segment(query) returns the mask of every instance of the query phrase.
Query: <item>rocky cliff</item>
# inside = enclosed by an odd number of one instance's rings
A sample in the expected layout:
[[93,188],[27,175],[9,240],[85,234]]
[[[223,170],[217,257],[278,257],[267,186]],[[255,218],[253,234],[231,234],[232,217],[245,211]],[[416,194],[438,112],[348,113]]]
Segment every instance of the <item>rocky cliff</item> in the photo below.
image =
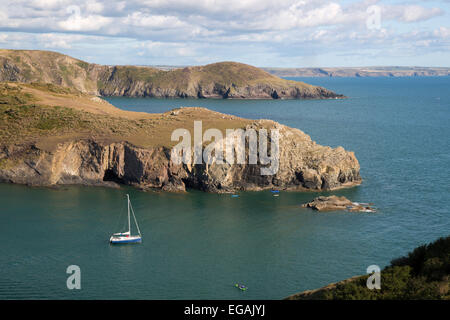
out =
[[[35,85],[4,84],[0,89],[0,181],[33,185],[87,184],[91,185],[108,184],[114,182],[145,188],[157,188],[170,191],[184,191],[187,187],[212,192],[232,192],[238,190],[286,189],[307,190],[328,190],[360,184],[359,164],[354,154],[339,147],[334,149],[316,144],[308,135],[297,129],[291,128],[269,120],[251,120],[223,114],[202,108],[183,108],[162,114],[133,113],[119,110],[104,102],[97,101],[86,95],[69,93],[52,88]],[[172,160],[171,149],[176,142],[171,141],[171,133],[178,128],[192,129],[194,120],[203,121],[203,130],[216,127],[223,132],[227,129],[266,129],[269,133],[272,128],[279,131],[278,171],[271,175],[261,175],[261,168],[269,166],[259,162],[255,164],[219,164],[215,159],[209,164],[177,164]],[[269,145],[273,141],[269,135]],[[222,144],[222,139],[214,142]],[[44,106],[39,101],[46,101]]]
[[166,147],[138,147],[125,141],[108,141],[92,139],[74,139],[58,143],[53,150],[47,150],[34,143],[4,146],[0,151],[0,181],[23,184],[43,186],[65,184],[101,185],[109,181],[146,188],[157,188],[169,191],[184,191],[187,187],[212,192],[232,192],[238,190],[260,190],[272,188],[294,190],[327,190],[354,185],[360,183],[359,166],[354,154],[341,148],[334,149],[316,145],[304,134],[297,130],[275,124],[282,132],[281,140],[280,167],[275,175],[261,175],[261,164],[225,164],[197,165],[175,164],[171,160],[170,149]]
[[236,62],[222,62],[203,66],[187,67],[182,69],[164,70],[142,66],[109,66],[92,64],[61,54],[54,52],[34,50],[0,50],[0,81],[14,81],[26,83],[38,82],[54,84],[74,88],[84,93],[107,96],[160,97],[207,98],[250,99],[311,99],[342,98],[343,96],[321,87],[310,85],[302,82],[285,80],[270,74],[258,68]]

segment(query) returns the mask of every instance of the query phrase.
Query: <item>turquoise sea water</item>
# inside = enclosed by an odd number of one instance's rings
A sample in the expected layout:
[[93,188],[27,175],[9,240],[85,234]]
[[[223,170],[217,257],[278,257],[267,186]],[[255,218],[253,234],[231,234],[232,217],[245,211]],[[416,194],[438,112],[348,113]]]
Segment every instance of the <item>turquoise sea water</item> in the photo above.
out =
[[[379,211],[375,214],[336,212],[318,213],[300,208],[300,204],[315,198],[319,193],[281,192],[278,198],[268,191],[240,193],[239,198],[193,191],[183,194],[144,192],[126,187],[119,189],[73,186],[57,188],[33,188],[16,185],[0,184],[0,299],[279,299],[296,292],[315,288],[358,274],[364,274],[369,265],[376,264],[381,267],[419,245],[450,234],[450,140],[450,77],[431,78],[312,78],[303,80],[326,87],[350,97],[344,100],[276,100],[264,101],[107,98],[111,103],[123,109],[158,113],[180,106],[202,106],[222,112],[249,118],[268,118],[305,131],[318,143],[353,150],[361,164],[362,186],[322,194],[343,195],[357,202],[374,202]],[[125,193],[130,195],[144,239],[141,245],[111,246],[108,242],[110,234],[118,231],[125,221],[126,210]],[[81,290],[67,290],[66,285],[66,267],[73,264],[81,267]],[[249,289],[243,292],[233,287],[236,282],[245,284]]]

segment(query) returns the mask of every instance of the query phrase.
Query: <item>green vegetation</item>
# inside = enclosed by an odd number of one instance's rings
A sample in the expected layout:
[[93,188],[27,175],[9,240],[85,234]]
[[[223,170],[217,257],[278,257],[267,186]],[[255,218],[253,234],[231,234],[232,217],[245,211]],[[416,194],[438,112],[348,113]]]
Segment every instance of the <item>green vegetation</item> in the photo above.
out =
[[76,62],[76,66],[77,65],[83,69],[87,71],[89,67],[89,63],[85,62],[80,60],[81,61]]
[[366,283],[368,276],[364,276],[350,282],[343,284],[338,284],[335,289],[324,292],[323,299],[352,300],[399,300],[404,299],[408,300],[417,299],[450,299],[448,288],[448,279],[444,278],[437,280],[429,280],[425,275],[414,275],[411,266],[406,266],[400,267],[396,266],[392,266],[384,269],[381,273],[381,277],[382,281],[380,290],[370,290],[366,287]]
[[0,87],[0,105],[5,105],[3,106],[11,105],[15,105],[29,103],[33,101],[33,98],[31,94],[23,92],[20,87],[15,86],[11,86],[7,84],[2,84]]
[[432,243],[418,247],[406,256],[393,260],[390,265],[381,271],[381,290],[369,290],[366,285],[369,275],[358,277],[339,283],[332,287],[317,290],[308,297],[302,293],[291,297],[294,299],[310,299],[365,300],[398,300],[402,299],[413,300],[417,299],[450,300],[450,236],[439,239]]
[[151,81],[154,75],[163,72],[153,68],[148,67],[128,66],[117,66],[115,69],[115,77],[125,80],[140,81]]
[[26,139],[48,136],[58,136],[68,134],[79,134],[83,133],[97,135],[105,135],[116,134],[127,135],[137,129],[136,121],[132,120],[122,120],[118,118],[105,115],[95,115],[88,113],[65,107],[52,107],[41,105],[29,104],[23,105],[0,105],[0,143],[5,142],[9,143]]
[[28,86],[32,88],[37,89],[44,92],[60,94],[66,95],[64,94],[70,94],[81,95],[81,92],[73,88],[65,87],[60,86],[49,83],[44,83],[34,82],[28,85]]

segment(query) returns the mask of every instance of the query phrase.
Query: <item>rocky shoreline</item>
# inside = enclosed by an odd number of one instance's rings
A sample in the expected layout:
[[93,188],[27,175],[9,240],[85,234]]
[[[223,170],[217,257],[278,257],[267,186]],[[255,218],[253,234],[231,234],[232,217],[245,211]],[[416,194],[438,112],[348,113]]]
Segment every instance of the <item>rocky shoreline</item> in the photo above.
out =
[[[210,192],[227,193],[238,191],[254,191],[270,189],[287,190],[333,190],[360,184],[359,166],[354,155],[341,148],[336,150],[324,148],[328,155],[317,168],[310,167],[308,163],[300,160],[301,154],[294,158],[295,151],[287,147],[282,148],[280,156],[280,168],[276,174],[267,176],[260,175],[261,165],[241,164],[226,164],[198,165],[174,164],[170,157],[170,149],[165,147],[140,148],[125,141],[118,142],[98,141],[94,139],[81,139],[57,144],[54,150],[45,150],[37,144],[16,145],[4,146],[0,151],[0,181],[35,186],[69,185],[76,184],[98,186],[111,186],[111,182],[147,189],[153,188],[171,192],[182,192],[189,188]],[[295,139],[287,143],[295,144]],[[318,160],[312,157],[312,161]]]

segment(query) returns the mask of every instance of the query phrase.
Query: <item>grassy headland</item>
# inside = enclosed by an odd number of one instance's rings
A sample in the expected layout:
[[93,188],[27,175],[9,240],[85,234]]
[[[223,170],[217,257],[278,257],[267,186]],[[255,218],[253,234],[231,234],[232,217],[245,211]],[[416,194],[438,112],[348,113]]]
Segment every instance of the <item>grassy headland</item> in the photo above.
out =
[[49,84],[33,83],[29,84],[17,83],[0,83],[0,145],[19,143],[30,141],[51,144],[52,141],[57,141],[94,137],[110,140],[126,140],[135,145],[143,147],[156,146],[162,146],[169,147],[177,143],[170,140],[171,132],[176,129],[182,127],[192,131],[193,119],[202,120],[204,129],[215,127],[225,132],[225,128],[241,128],[252,121],[200,108],[185,108],[161,114],[154,114],[126,111],[117,108],[100,98],[82,93],[77,90]]
[[165,71],[156,68],[141,66],[110,66],[94,64],[83,61],[55,52],[35,50],[14,50],[0,49],[0,81],[10,81],[26,83],[38,82],[59,85],[76,89],[84,93],[108,96],[134,96],[169,97],[214,98],[253,99],[273,99],[284,98],[295,99],[340,98],[344,97],[326,89],[301,82],[282,79],[263,70],[249,65],[233,62],[221,62],[207,65],[182,68]]
[[[116,181],[145,188],[157,188],[174,191],[183,191],[188,187],[214,192],[233,192],[237,190],[258,190],[274,188],[285,189],[333,189],[352,186],[360,183],[359,164],[354,154],[339,147],[335,149],[317,144],[306,134],[297,129],[287,127],[270,120],[257,120],[245,119],[197,107],[181,108],[158,114],[126,111],[117,108],[100,98],[69,88],[51,84],[6,82],[0,84],[0,181],[33,185],[78,184],[101,185],[113,176]],[[280,131],[279,156],[275,159],[279,166],[276,174],[263,176],[259,173],[263,163],[252,164],[204,163],[193,166],[189,163],[181,164],[173,162],[171,152],[173,146],[180,142],[171,140],[173,131],[183,128],[190,132],[191,146],[194,135],[194,121],[201,121],[203,132],[211,128],[219,129],[221,136],[213,138],[215,143],[226,143],[226,129],[246,128],[271,130],[275,128]],[[203,140],[203,147],[210,146],[210,141]]]

